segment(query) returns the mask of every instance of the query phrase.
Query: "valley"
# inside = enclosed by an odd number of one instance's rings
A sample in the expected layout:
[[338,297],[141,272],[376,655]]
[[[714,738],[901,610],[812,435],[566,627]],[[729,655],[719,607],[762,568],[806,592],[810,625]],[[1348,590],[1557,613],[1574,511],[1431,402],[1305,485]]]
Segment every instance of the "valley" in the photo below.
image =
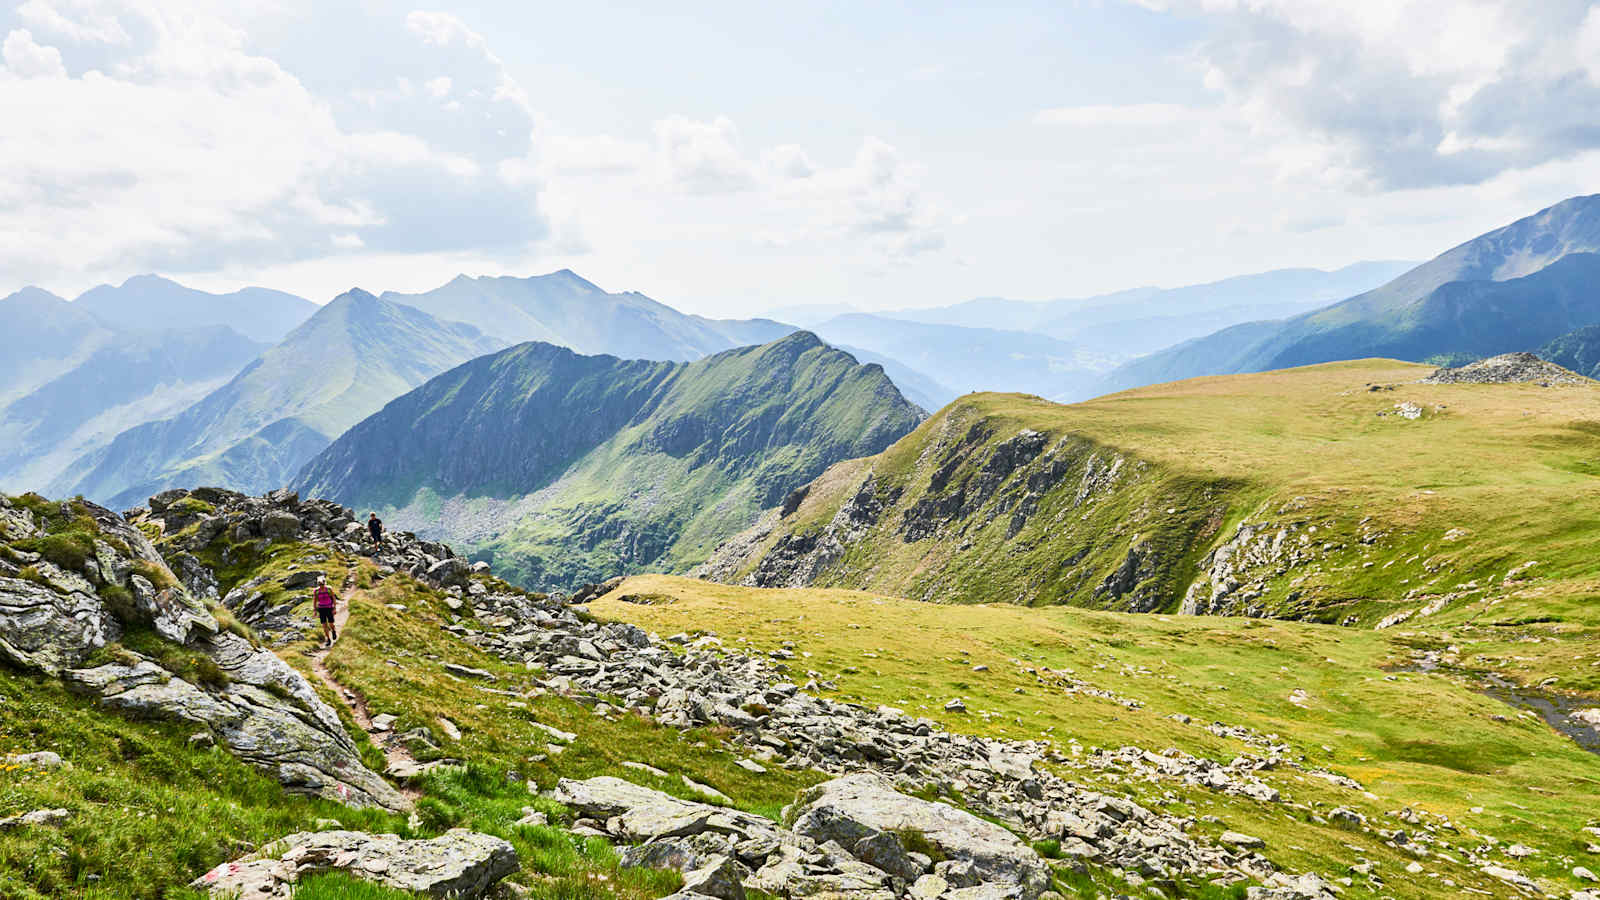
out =
[[[67,302],[31,291],[0,302],[0,315],[27,318],[40,346],[8,383],[6,466],[53,489],[0,497],[0,897],[399,899],[404,897],[965,900],[1163,897],[1293,900],[1539,895],[1594,900],[1600,856],[1600,585],[1591,562],[1600,453],[1586,198],[1575,198],[1291,323],[1243,322],[1133,366],[1263,342],[1305,364],[1137,386],[1068,404],[1133,345],[1102,352],[1074,342],[1108,329],[1168,330],[1304,303],[1349,281],[1391,276],[1401,264],[1280,272],[1170,292],[1132,291],[1121,319],[1089,302],[1021,309],[985,300],[907,318],[842,313],[805,332],[772,320],[690,317],[636,292],[608,293],[568,270],[526,279],[461,277],[424,294],[348,292],[314,311],[270,293],[257,319],[229,317],[214,296],[148,277]],[[320,644],[309,593],[321,578],[338,591],[338,641]],[[145,332],[117,299],[197,320],[195,329]],[[1037,316],[1026,332],[993,328],[981,318],[1002,309]],[[363,524],[370,510],[388,525],[376,542]],[[1354,345],[1404,358],[1347,358]]]

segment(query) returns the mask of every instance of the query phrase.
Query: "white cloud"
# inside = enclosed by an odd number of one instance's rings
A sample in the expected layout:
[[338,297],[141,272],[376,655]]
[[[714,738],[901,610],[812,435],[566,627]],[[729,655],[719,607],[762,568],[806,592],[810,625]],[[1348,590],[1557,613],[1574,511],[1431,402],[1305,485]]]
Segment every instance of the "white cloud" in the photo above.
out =
[[1600,84],[1600,5],[1588,12],[1579,30],[1575,45],[1577,62],[1587,73],[1591,81]]
[[675,115],[658,121],[654,127],[656,147],[663,174],[668,183],[688,193],[700,195],[730,193],[752,189],[756,183],[756,169],[742,154],[736,126],[725,116],[708,122]]
[[[103,66],[68,78],[59,51],[39,44],[28,30],[13,31],[4,42],[5,71],[30,78],[0,76],[0,107],[30,127],[11,131],[0,152],[0,281],[45,281],[65,273],[105,272],[109,278],[143,270],[195,271],[303,259],[335,252],[444,252],[463,249],[520,256],[550,230],[538,203],[538,179],[506,180],[499,163],[529,154],[533,124],[525,96],[475,34],[450,17],[413,14],[387,32],[374,27],[374,57],[448,66],[453,74],[417,80],[428,89],[406,98],[393,75],[377,71],[359,103],[318,95],[273,59],[251,51],[243,27],[205,6],[157,8],[134,0],[83,0],[52,4],[34,0],[22,12],[61,41],[105,55]],[[466,85],[484,95],[469,126],[451,122],[437,95]]]
[[18,7],[19,18],[42,30],[76,42],[122,45],[128,44],[131,40],[114,11],[103,9],[91,0],[27,0]]
[[551,134],[539,146],[539,156],[542,170],[554,175],[612,175],[636,172],[646,165],[653,151],[649,145],[624,140],[607,135],[580,136]]
[[1078,127],[1148,127],[1167,126],[1195,121],[1216,112],[1174,104],[1145,103],[1126,105],[1089,105],[1051,108],[1039,111],[1034,117],[1034,124]]
[[1592,0],[1291,0],[1134,0],[1147,7],[1210,16],[1216,32],[1195,51],[1205,81],[1264,138],[1316,142],[1325,167],[1346,172],[1360,185],[1385,189],[1479,183],[1502,172],[1569,157],[1600,145],[1600,80],[1592,77],[1597,39],[1588,36],[1595,13]]
[[6,68],[12,73],[23,78],[65,78],[66,72],[60,52],[56,47],[38,45],[28,29],[19,29],[9,32],[0,48]]

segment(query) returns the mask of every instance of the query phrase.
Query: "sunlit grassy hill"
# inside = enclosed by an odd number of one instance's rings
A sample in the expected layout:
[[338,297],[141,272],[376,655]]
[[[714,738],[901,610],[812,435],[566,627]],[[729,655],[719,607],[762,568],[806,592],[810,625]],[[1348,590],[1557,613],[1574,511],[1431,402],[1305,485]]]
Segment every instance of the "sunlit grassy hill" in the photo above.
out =
[[1269,615],[1372,626],[1399,613],[1449,618],[1596,617],[1591,591],[1600,572],[1590,549],[1600,518],[1600,382],[1551,388],[1528,384],[1418,384],[1430,368],[1391,361],[1364,360],[1257,374],[1205,378],[1140,389],[1068,406],[1020,395],[972,394],[949,406],[881,455],[836,465],[790,505],[720,551],[710,570],[720,581],[849,587],[942,602],[1004,601],[1176,612],[1189,602],[1202,611]]

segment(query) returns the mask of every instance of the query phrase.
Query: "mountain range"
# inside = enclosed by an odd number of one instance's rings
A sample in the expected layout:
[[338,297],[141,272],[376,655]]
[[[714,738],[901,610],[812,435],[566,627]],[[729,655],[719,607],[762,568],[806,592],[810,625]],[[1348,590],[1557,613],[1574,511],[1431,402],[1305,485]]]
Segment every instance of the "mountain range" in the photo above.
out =
[[387,302],[356,288],[328,303],[228,382],[169,419],[145,423],[120,434],[109,445],[73,465],[76,479],[68,490],[123,506],[138,505],[155,492],[177,484],[205,484],[259,492],[284,485],[304,462],[353,425],[396,396],[454,365],[503,347],[505,343],[464,324],[442,322],[421,311]]
[[878,452],[915,427],[924,413],[905,399],[877,365],[863,365],[804,331],[761,346],[730,350],[689,363],[648,361],[581,355],[546,343],[527,343],[467,363],[432,379],[351,429],[307,464],[293,484],[300,492],[378,510],[386,522],[464,547],[530,588],[565,589],[624,571],[686,570],[755,516],[838,461]]
[[550,274],[524,278],[459,276],[435,290],[416,294],[384,292],[382,299],[420,309],[440,319],[467,323],[511,343],[541,341],[567,347],[584,354],[610,354],[629,359],[691,360],[734,347],[766,343],[793,331],[795,327],[764,319],[721,320],[686,314],[637,292],[609,293],[567,269]]
[[1595,291],[1596,253],[1600,251],[1600,195],[1572,198],[1460,245],[1374,289],[1327,307],[1286,319],[1244,323],[1128,363],[1108,375],[1097,387],[1109,391],[1203,375],[1261,371],[1342,359],[1387,356],[1410,360],[1475,358],[1520,350],[1532,350],[1568,332],[1600,322],[1600,292]]

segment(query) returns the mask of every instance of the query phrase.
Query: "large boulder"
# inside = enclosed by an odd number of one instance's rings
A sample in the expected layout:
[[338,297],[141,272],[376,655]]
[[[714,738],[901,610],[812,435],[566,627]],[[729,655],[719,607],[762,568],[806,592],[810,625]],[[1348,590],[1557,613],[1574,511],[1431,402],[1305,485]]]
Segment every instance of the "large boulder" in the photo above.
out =
[[516,851],[510,843],[493,836],[458,829],[429,840],[405,840],[394,835],[344,831],[293,834],[274,842],[256,854],[217,867],[192,883],[192,888],[208,891],[212,898],[241,897],[253,900],[285,900],[292,897],[299,882],[309,876],[337,870],[399,890],[416,892],[432,897],[471,900],[485,896],[501,879],[519,869]]
[[1021,897],[1031,900],[1050,887],[1047,867],[1034,851],[1008,830],[951,806],[900,794],[882,775],[861,773],[831,780],[807,790],[785,814],[784,825],[820,843],[834,841],[847,848],[879,832],[918,832],[948,859],[970,862],[975,874],[984,882],[1016,883],[1021,889]]
[[18,666],[55,676],[65,669],[81,664],[93,651],[120,636],[121,626],[94,594],[78,591],[63,593],[49,586],[18,578],[0,577],[0,658]]
[[268,512],[261,517],[259,526],[261,534],[266,538],[273,541],[290,541],[299,537],[301,530],[301,524],[299,518],[293,514],[278,510]]
[[710,832],[747,837],[775,834],[777,826],[769,820],[751,813],[683,800],[612,776],[602,776],[580,781],[561,779],[552,795],[554,799],[584,816],[607,822],[615,828],[615,836],[634,841],[681,837]]
[[100,698],[101,704],[137,716],[186,722],[208,728],[233,754],[274,776],[291,791],[319,796],[356,806],[376,806],[394,810],[409,809],[407,798],[361,763],[359,750],[343,728],[336,713],[323,702],[305,679],[269,650],[258,649],[232,633],[222,633],[195,644],[217,665],[220,683],[199,685],[177,678],[152,660],[129,653],[133,660],[64,672],[69,689]]

